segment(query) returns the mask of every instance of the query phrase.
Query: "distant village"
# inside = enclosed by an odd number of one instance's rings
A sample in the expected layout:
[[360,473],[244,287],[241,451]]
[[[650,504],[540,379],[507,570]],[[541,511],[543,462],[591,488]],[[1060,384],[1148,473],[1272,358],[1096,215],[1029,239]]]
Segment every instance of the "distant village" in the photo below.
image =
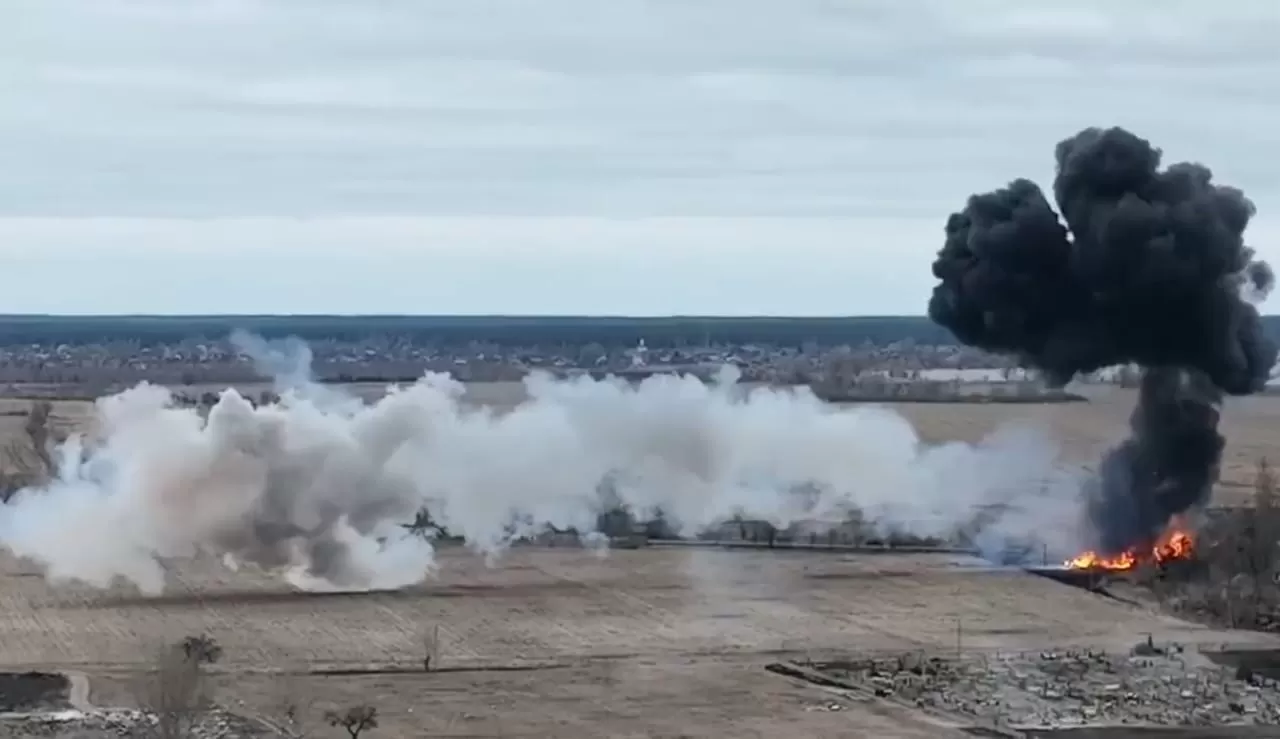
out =
[[[375,337],[360,341],[312,341],[294,350],[310,352],[289,361],[309,362],[313,378],[330,383],[408,382],[427,372],[445,372],[465,382],[514,381],[536,370],[567,376],[583,374],[640,378],[653,374],[676,373],[709,377],[728,364],[738,369],[744,382],[811,386],[833,398],[881,397],[928,400],[968,392],[984,395],[1027,397],[1045,392],[1036,378],[1007,359],[962,346],[919,344],[909,339],[878,346],[869,342],[856,346],[724,344],[650,348],[643,339],[631,346],[607,347],[601,343],[516,346],[479,342],[448,348],[417,345],[405,340]],[[55,387],[89,396],[112,392],[144,380],[171,386],[194,386],[261,382],[264,378],[247,355],[225,340],[193,339],[147,347],[130,341],[58,345],[30,344],[0,347],[0,385]],[[1113,372],[1093,379],[1105,382],[1124,381]]]

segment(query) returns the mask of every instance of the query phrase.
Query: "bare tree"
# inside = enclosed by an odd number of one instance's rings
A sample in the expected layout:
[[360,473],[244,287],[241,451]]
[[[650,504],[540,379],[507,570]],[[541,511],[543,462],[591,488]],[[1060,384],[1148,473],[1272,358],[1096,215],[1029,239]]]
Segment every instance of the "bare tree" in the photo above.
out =
[[1276,475],[1265,456],[1257,462],[1254,486],[1254,496],[1255,510],[1264,514],[1269,514],[1275,511],[1276,505]]
[[1254,595],[1257,606],[1270,605],[1277,562],[1277,541],[1280,537],[1280,524],[1277,520],[1278,512],[1276,506],[1276,474],[1264,456],[1258,460],[1254,484],[1254,504],[1248,544],[1251,549],[1249,553],[1249,571],[1254,581]]
[[1264,457],[1257,464],[1253,494],[1255,506],[1232,512],[1211,550],[1210,564],[1216,571],[1217,579],[1224,583],[1224,600],[1234,625],[1255,625],[1259,616],[1265,613],[1270,602],[1276,559],[1276,475]]
[[51,474],[55,469],[55,465],[52,455],[52,450],[55,440],[52,433],[52,404],[48,401],[35,401],[28,413],[24,429],[36,458],[39,463],[41,472],[46,476]]
[[190,656],[182,644],[166,645],[158,651],[153,667],[141,679],[138,686],[138,704],[154,721],[143,729],[144,734],[159,739],[182,739],[193,736],[202,717],[212,705],[205,678],[202,662]]
[[1280,509],[1277,505],[1277,476],[1267,459],[1258,460],[1253,487],[1254,506],[1222,511],[1209,517],[1197,538],[1194,562],[1167,568],[1157,568],[1149,584],[1160,600],[1181,610],[1195,611],[1225,622],[1232,627],[1271,628],[1277,623],[1276,571],[1280,563]]
[[343,711],[330,711],[326,713],[326,719],[331,726],[339,727],[345,730],[351,739],[357,739],[365,730],[377,728],[376,708],[368,705],[358,705]]
[[184,638],[178,645],[186,659],[199,665],[213,664],[220,660],[223,653],[222,647],[211,637],[207,635],[192,635]]

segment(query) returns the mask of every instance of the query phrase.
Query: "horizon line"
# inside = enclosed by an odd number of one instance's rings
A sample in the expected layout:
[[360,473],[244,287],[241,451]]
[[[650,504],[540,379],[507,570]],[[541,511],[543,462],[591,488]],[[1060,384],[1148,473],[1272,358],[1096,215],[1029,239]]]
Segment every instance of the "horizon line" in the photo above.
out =
[[[853,314],[835,315],[813,314],[656,314],[522,313],[178,313],[0,313],[0,322],[14,320],[76,320],[91,321],[139,319],[172,321],[193,320],[292,319],[327,319],[331,320],[390,319],[506,320],[510,321],[559,320],[658,321],[665,320],[715,321],[767,320],[778,321],[836,321],[897,320],[910,319],[931,321],[927,314]],[[1268,314],[1260,312],[1259,317],[1265,319],[1280,318],[1280,313]]]
[[439,318],[458,319],[503,319],[514,320],[545,319],[673,320],[839,320],[862,319],[928,319],[926,314],[859,314],[837,315],[775,314],[668,314],[512,313],[251,313],[0,313],[0,320],[19,319],[75,319],[82,320],[143,318],[172,320],[195,319],[295,318],[358,319],[381,318],[410,319]]

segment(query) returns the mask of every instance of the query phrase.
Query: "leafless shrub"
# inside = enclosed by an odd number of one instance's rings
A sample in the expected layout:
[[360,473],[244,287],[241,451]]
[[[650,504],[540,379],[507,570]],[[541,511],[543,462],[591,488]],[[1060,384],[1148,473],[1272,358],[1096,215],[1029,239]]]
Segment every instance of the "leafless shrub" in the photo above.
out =
[[33,453],[38,461],[40,471],[46,476],[52,474],[56,467],[52,455],[52,451],[56,441],[52,428],[52,404],[48,401],[35,401],[28,413],[24,428],[25,432]]
[[358,705],[342,711],[330,711],[326,713],[326,719],[331,726],[339,727],[345,730],[351,739],[357,739],[366,730],[377,728],[378,724],[376,713],[376,708],[368,705]]

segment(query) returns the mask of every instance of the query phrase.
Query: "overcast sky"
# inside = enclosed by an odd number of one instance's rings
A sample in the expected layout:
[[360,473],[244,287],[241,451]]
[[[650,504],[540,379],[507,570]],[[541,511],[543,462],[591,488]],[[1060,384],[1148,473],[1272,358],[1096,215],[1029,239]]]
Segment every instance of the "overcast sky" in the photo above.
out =
[[5,0],[0,40],[0,313],[239,312],[853,314],[922,312],[932,283],[929,267],[947,215],[969,195],[1026,175],[1049,185],[1054,143],[1086,125],[1126,125],[1165,149],[1167,159],[1200,159],[1260,206],[1251,239],[1263,254],[1280,262],[1280,6],[1273,0],[1122,2],[1111,0],[21,0]]

